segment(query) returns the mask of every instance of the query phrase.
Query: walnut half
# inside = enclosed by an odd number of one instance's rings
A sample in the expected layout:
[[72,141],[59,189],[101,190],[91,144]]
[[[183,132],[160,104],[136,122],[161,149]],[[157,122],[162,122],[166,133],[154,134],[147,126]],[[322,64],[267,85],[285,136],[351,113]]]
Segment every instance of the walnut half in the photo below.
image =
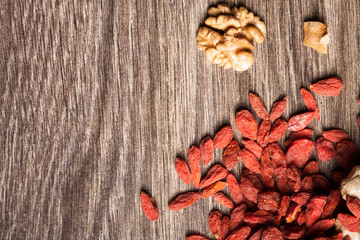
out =
[[207,58],[212,62],[227,69],[232,68],[238,71],[244,71],[250,68],[254,62],[254,57],[252,53],[254,47],[252,40],[258,43],[262,43],[265,39],[266,35],[266,25],[256,16],[243,7],[238,8],[234,6],[231,10],[228,4],[221,3],[216,6],[210,7],[208,11],[209,16],[205,21],[206,27],[202,27],[198,30],[197,37],[198,49],[205,51]]
[[326,25],[320,22],[305,22],[304,25],[304,36],[303,45],[310,47],[323,54],[327,54],[327,43],[328,45],[330,39],[329,36]]

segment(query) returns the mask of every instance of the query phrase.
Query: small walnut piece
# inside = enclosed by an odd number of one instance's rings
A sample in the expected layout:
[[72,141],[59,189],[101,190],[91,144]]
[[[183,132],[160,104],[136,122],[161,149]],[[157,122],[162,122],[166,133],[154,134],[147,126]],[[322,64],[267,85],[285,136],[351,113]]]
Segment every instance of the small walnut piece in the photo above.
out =
[[305,22],[304,25],[304,36],[303,45],[310,47],[323,54],[327,54],[327,44],[329,43],[330,37],[329,39],[329,34],[327,30],[327,26],[324,24],[320,22],[315,21],[313,22]]
[[254,47],[252,40],[258,43],[262,43],[265,39],[266,35],[266,26],[260,19],[243,7],[238,8],[234,6],[231,10],[228,4],[222,3],[208,9],[209,16],[205,21],[206,27],[202,27],[198,30],[197,37],[198,49],[205,51],[207,57],[210,61],[223,67],[226,69],[231,68],[235,69],[237,71],[244,71],[250,68],[254,62],[254,57],[252,53]]

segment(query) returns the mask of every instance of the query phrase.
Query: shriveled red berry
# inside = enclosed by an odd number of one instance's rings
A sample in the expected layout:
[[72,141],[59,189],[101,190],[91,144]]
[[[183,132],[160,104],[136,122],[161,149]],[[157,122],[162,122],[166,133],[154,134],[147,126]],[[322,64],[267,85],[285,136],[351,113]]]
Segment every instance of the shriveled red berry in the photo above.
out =
[[198,192],[187,192],[179,195],[170,202],[168,208],[171,210],[179,211],[194,204],[200,197],[200,193]]
[[240,148],[237,141],[236,140],[232,140],[225,149],[223,153],[223,162],[226,168],[229,170],[236,166],[240,159]]
[[257,123],[253,115],[247,110],[242,110],[238,112],[237,111],[235,118],[235,124],[237,128],[242,134],[244,137],[254,140],[258,139],[257,138]]
[[153,198],[147,193],[143,191],[142,191],[140,195],[141,204],[144,215],[150,220],[153,221],[157,221],[159,217],[158,207],[157,206]]
[[245,214],[244,221],[248,223],[252,223],[267,224],[271,224],[274,220],[274,216],[269,212],[261,210],[259,210],[255,212],[248,212]]
[[191,174],[189,168],[187,164],[184,160],[180,158],[176,158],[175,167],[175,169],[177,173],[180,178],[184,183],[189,184],[191,183]]
[[214,164],[208,171],[205,177],[200,181],[199,188],[201,189],[210,185],[213,183],[218,181],[226,177],[228,173],[227,169],[225,169],[222,165],[218,164]]
[[232,198],[236,205],[237,205],[243,202],[244,201],[244,197],[242,193],[242,191],[238,182],[235,176],[231,173],[230,172],[227,176],[227,181],[230,193],[232,197]]
[[341,196],[340,190],[338,189],[334,190],[332,190],[327,198],[327,202],[325,206],[324,207],[323,212],[321,216],[321,218],[327,218],[332,216],[334,211],[337,207],[339,203]]
[[200,153],[200,149],[194,145],[189,149],[188,156],[188,162],[190,167],[193,184],[197,189],[199,186],[200,181],[201,177],[201,166]]
[[234,208],[234,204],[231,199],[227,197],[224,193],[219,191],[220,192],[215,193],[213,196],[214,200],[220,204],[226,207],[231,209]]
[[306,163],[309,159],[310,155],[314,148],[314,144],[311,140],[305,139],[300,139],[294,141],[289,148],[286,154],[286,161],[288,165],[294,165],[298,167],[298,168],[302,168]]
[[360,200],[358,198],[349,196],[350,195],[347,195],[346,202],[348,208],[353,215],[359,218],[360,218]]
[[320,120],[320,116],[319,109],[315,100],[313,96],[310,92],[303,88],[301,90],[301,95],[302,93],[303,100],[309,111],[313,111],[315,114],[315,118],[318,120]]
[[338,129],[332,129],[330,130],[324,131],[322,134],[323,137],[328,140],[334,143],[337,143],[343,140],[351,139],[350,138],[349,134],[347,134],[344,130]]
[[290,205],[290,197],[285,195],[284,195],[281,200],[280,205],[278,210],[278,214],[282,216],[286,216],[286,214]]
[[323,211],[323,209],[327,201],[327,197],[325,196],[320,195],[312,198],[310,200],[305,211],[305,223],[307,228],[311,227],[321,216]]
[[278,119],[274,124],[272,127],[270,132],[268,136],[267,137],[267,141],[269,142],[273,142],[278,140],[282,138],[287,130],[288,126],[287,122],[283,119]]
[[247,210],[247,208],[246,204],[242,204],[233,209],[230,215],[230,230],[232,231],[240,227],[244,224],[244,220],[245,214]]
[[322,137],[319,137],[316,142],[316,147],[318,155],[318,158],[322,161],[330,161],[330,160],[335,158],[336,156],[336,151],[334,146],[333,143],[326,139]]
[[287,102],[287,97],[284,97],[284,98],[280,100],[273,104],[270,114],[269,120],[274,120],[278,118],[282,115],[286,108]]
[[351,170],[354,165],[356,164],[356,160],[358,157],[358,151],[356,146],[352,141],[348,140],[343,140],[337,144],[336,147],[336,155],[337,153],[336,159],[339,165],[346,170]]
[[286,218],[285,218],[287,223],[291,223],[296,220],[298,216],[302,209],[301,210],[301,205],[296,203],[292,202],[290,205],[286,214]]
[[228,237],[224,240],[245,240],[250,233],[251,232],[251,228],[248,226],[244,226],[244,227],[237,229],[230,233]]
[[311,193],[305,192],[297,192],[299,193],[295,193],[291,198],[291,201],[295,202],[303,206],[306,206],[312,195]]
[[329,96],[338,96],[340,93],[343,87],[343,83],[342,82],[339,78],[335,77],[330,77],[323,80],[321,80],[310,86],[310,89],[316,93],[320,95]]
[[233,131],[231,127],[229,126],[225,126],[217,132],[214,138],[214,147],[219,149],[224,148],[230,143],[233,137]]
[[206,165],[210,162],[213,156],[214,148],[214,143],[212,139],[208,136],[203,139],[200,144],[200,155],[201,159],[204,163]]
[[284,239],[283,235],[281,231],[275,227],[270,226],[272,227],[268,227],[263,231],[262,235],[261,240],[282,240]]
[[294,116],[289,119],[288,124],[288,130],[291,131],[298,131],[303,129],[311,122],[315,115],[315,113],[313,112],[304,112],[306,113],[299,114]]
[[310,128],[306,128],[301,130],[293,132],[285,142],[284,144],[285,146],[289,146],[291,145],[293,141],[300,139],[310,139],[313,134],[313,130],[309,129]]
[[338,215],[338,219],[341,224],[348,230],[352,232],[360,232],[360,218],[358,218],[354,216],[347,214],[339,213]]
[[271,128],[271,122],[268,120],[263,120],[260,124],[258,129],[257,142],[261,147],[265,147],[268,144],[267,137],[270,132]]
[[203,198],[207,198],[211,196],[217,192],[223,190],[227,185],[227,183],[222,181],[218,181],[204,188],[201,194],[202,199]]
[[260,173],[260,165],[258,160],[254,154],[249,151],[245,149],[243,149],[242,151],[241,149],[240,156],[242,161],[245,167],[251,171],[255,173]]
[[260,97],[253,93],[249,93],[249,95],[250,103],[254,110],[260,118],[265,119],[269,119],[269,115]]
[[265,191],[267,192],[260,193],[258,196],[258,209],[263,210],[274,213],[278,211],[280,202],[280,195],[278,192],[272,191]]
[[262,148],[261,146],[254,141],[252,140],[244,140],[243,138],[242,143],[246,149],[253,153],[257,158],[261,158],[261,154],[263,149]]
[[217,211],[218,210],[214,210],[209,214],[208,221],[209,228],[212,233],[215,237],[218,237],[221,231],[221,224],[222,216],[221,212]]
[[319,171],[319,163],[316,161],[312,161],[308,162],[305,166],[303,170],[303,174],[304,176],[308,176],[313,174],[317,174]]
[[333,218],[329,219],[324,219],[317,222],[309,228],[306,234],[309,237],[315,236],[316,233],[320,232],[324,232],[331,228],[335,223],[335,219]]

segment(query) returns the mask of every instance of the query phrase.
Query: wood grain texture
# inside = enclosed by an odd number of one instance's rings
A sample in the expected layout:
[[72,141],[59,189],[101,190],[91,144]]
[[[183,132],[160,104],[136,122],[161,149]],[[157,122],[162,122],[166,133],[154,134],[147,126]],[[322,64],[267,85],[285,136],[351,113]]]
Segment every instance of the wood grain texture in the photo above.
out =
[[[0,239],[185,239],[186,233],[201,232],[211,237],[207,225],[207,215],[212,208],[220,208],[212,199],[201,199],[192,207],[179,212],[167,210],[168,201],[179,193],[190,189],[175,175],[174,164],[176,156],[186,156],[188,148],[209,134],[213,136],[217,129],[226,123],[234,126],[234,112],[240,108],[249,108],[248,91],[259,93],[268,108],[282,96],[287,95],[289,103],[285,114],[286,118],[305,108],[299,90],[314,81],[329,75],[338,75],[346,85],[338,98],[315,95],[321,114],[321,121],[310,123],[317,136],[325,129],[335,127],[345,129],[359,146],[360,139],[355,120],[360,110],[356,103],[359,96],[360,57],[358,49],[360,42],[360,4],[358,0],[256,1],[227,1],[232,5],[244,5],[262,18],[267,25],[268,33],[265,43],[255,45],[255,66],[243,73],[220,69],[206,60],[203,52],[197,50],[195,37],[198,27],[203,24],[208,6],[217,2],[201,0],[197,1],[175,0],[88,1],[2,0],[0,4],[0,123]],[[320,19],[328,25],[331,33],[331,42],[328,55],[322,55],[302,45],[303,20]],[[146,190],[156,199],[160,210],[160,220],[155,223],[148,221],[142,213],[140,206],[140,190]],[[335,163],[321,163],[322,170],[328,173]],[[221,151],[216,151],[214,159],[221,160]],[[241,139],[237,131],[235,138]]]

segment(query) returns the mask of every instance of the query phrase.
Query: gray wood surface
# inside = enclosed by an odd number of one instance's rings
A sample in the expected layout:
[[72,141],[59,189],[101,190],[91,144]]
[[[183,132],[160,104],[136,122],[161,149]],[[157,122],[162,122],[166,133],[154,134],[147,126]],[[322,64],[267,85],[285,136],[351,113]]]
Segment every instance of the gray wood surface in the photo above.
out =
[[[191,189],[177,177],[174,167],[175,156],[186,156],[188,148],[208,134],[212,135],[224,124],[234,125],[234,114],[238,108],[249,108],[248,91],[259,93],[269,110],[273,102],[286,94],[289,102],[284,118],[305,109],[299,90],[322,77],[338,75],[346,86],[339,97],[315,96],[321,112],[321,121],[310,124],[318,137],[323,129],[334,127],[345,129],[358,145],[360,140],[355,120],[360,110],[356,102],[359,97],[360,4],[358,0],[280,1],[227,1],[232,5],[244,5],[261,17],[267,25],[268,33],[265,43],[255,45],[255,65],[248,71],[241,73],[222,69],[206,60],[203,52],[197,50],[195,36],[199,25],[203,24],[207,8],[217,2],[201,0],[197,1],[175,0],[86,1],[2,0],[0,4],[0,121],[0,239],[184,239],[190,232],[200,232],[210,237],[207,221],[208,212],[215,207],[224,210],[212,199],[201,199],[193,206],[177,213],[167,210],[168,201],[181,192]],[[328,55],[321,55],[309,48],[302,46],[303,20],[318,19],[328,24],[331,37]],[[146,219],[141,211],[139,195],[141,190],[147,190],[156,200],[160,210],[160,219],[155,224]],[[320,163],[323,171],[328,172],[335,165]],[[215,160],[221,161],[221,151],[216,151]],[[236,140],[242,137],[236,131]],[[239,173],[239,165],[233,173]]]

